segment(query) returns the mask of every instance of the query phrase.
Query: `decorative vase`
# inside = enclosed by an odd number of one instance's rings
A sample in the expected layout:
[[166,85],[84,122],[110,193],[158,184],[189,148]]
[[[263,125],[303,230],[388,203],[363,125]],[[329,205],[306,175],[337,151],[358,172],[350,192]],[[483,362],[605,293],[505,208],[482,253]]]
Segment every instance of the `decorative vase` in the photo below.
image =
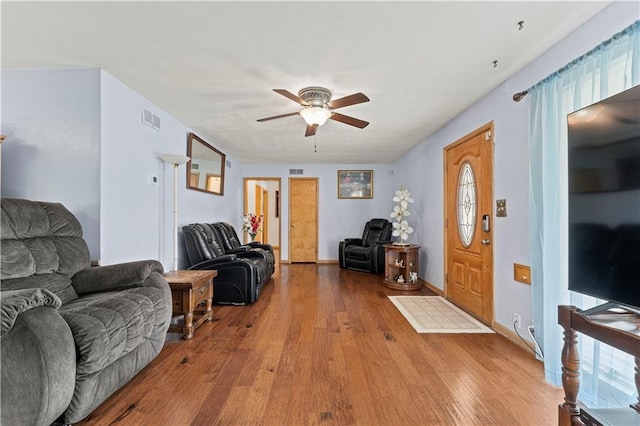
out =
[[257,234],[258,233],[249,233],[250,238],[251,242],[254,242],[256,238]]

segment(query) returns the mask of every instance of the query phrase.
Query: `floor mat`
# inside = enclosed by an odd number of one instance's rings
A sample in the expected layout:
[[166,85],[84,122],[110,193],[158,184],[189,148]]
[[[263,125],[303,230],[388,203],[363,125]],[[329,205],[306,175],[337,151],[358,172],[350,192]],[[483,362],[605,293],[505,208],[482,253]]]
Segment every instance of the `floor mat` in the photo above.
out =
[[388,296],[391,301],[418,333],[495,333],[490,329],[445,299],[439,296]]

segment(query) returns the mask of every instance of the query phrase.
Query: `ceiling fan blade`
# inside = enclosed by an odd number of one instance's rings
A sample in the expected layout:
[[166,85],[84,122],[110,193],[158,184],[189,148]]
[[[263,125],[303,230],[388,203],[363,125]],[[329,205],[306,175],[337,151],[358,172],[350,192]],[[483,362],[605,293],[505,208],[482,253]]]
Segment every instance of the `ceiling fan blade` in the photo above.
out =
[[369,101],[368,97],[362,93],[356,93],[351,95],[331,101],[327,103],[327,106],[332,109],[335,109]]
[[305,135],[305,137],[311,136],[315,135],[318,125],[316,124],[312,125],[307,125]]
[[361,120],[348,116],[334,112],[333,112],[330,119],[344,123],[353,126],[357,127],[362,129],[369,125],[369,122]]
[[284,114],[276,116],[275,116],[259,119],[256,121],[261,122],[268,121],[270,120],[282,118],[297,115],[299,115],[299,112],[295,112],[293,113]]
[[273,89],[273,91],[284,96],[293,101],[301,105],[305,106],[309,105],[309,104],[294,94],[284,89]]

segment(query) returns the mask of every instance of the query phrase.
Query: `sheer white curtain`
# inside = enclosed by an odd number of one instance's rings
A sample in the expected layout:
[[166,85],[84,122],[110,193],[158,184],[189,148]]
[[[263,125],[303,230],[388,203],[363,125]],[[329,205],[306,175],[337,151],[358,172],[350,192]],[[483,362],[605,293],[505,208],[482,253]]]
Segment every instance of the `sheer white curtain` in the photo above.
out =
[[[544,352],[545,378],[555,385],[561,385],[561,369],[562,329],[557,323],[557,305],[572,304],[586,309],[598,303],[590,298],[569,292],[567,259],[568,237],[567,216],[568,212],[567,169],[567,114],[636,85],[640,84],[640,20],[529,89],[530,105],[529,137],[530,145],[530,181],[529,196],[530,242],[535,333]],[[628,387],[623,383],[626,379],[633,380],[633,368],[632,359],[617,351],[581,337],[580,355],[582,359],[581,400],[598,406],[617,405],[628,397],[631,403],[634,386]],[[620,368],[629,370],[619,372]]]

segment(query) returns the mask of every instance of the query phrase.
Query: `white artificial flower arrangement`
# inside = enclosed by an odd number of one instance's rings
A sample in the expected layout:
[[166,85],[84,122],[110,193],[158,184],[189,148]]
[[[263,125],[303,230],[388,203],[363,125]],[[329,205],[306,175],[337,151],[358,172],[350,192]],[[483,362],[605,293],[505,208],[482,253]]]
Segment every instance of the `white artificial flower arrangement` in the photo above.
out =
[[410,215],[408,208],[409,203],[413,203],[414,201],[411,197],[410,192],[402,187],[396,191],[393,200],[396,204],[394,207],[390,217],[395,220],[393,223],[393,230],[392,235],[395,237],[400,237],[400,244],[405,245],[410,233],[413,233],[413,229],[409,225],[405,217]]

